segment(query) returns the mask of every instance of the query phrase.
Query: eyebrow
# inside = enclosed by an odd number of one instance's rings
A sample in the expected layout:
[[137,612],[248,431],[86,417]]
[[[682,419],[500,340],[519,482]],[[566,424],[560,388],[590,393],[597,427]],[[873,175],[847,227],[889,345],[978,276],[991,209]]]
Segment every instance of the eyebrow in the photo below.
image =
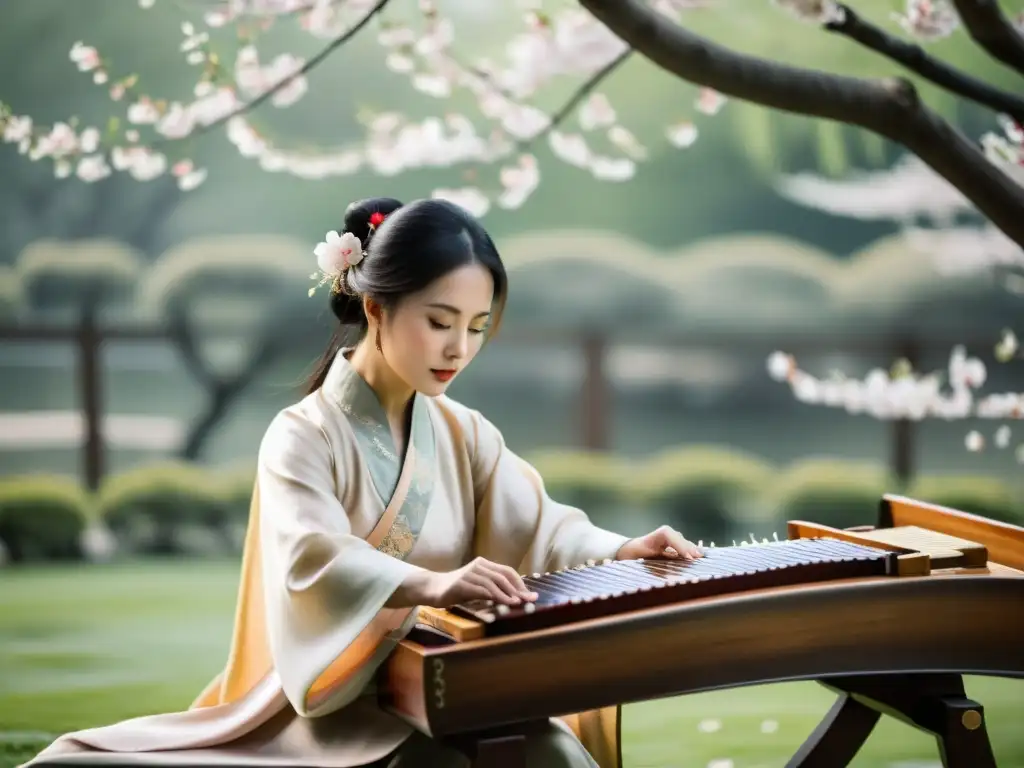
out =
[[[452,313],[456,315],[461,315],[462,313],[459,309],[451,305],[440,303],[431,303],[426,306],[433,308],[441,309]],[[474,317],[474,319],[491,315],[490,311],[483,311],[478,313]]]

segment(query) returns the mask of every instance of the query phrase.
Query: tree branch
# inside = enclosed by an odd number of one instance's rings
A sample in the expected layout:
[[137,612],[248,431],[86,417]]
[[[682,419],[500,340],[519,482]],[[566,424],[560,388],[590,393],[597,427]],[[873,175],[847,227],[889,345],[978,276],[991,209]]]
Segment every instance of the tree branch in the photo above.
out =
[[194,461],[201,458],[204,447],[218,425],[228,413],[231,407],[237,400],[275,360],[286,348],[278,339],[264,335],[259,341],[255,352],[250,355],[242,369],[234,374],[218,378],[215,384],[207,388],[208,400],[205,408],[190,425],[185,440],[178,451],[181,458]]
[[1024,36],[1002,12],[996,0],[953,0],[956,9],[971,38],[980,46],[993,56],[1024,76]]
[[911,83],[901,79],[875,81],[823,73],[779,64],[734,52],[703,38],[666,19],[637,0],[579,0],[584,7],[641,55],[682,79],[720,91],[727,95],[791,113],[829,119],[864,128],[905,146],[958,189],[997,227],[1024,247],[1024,188],[988,160],[977,146],[921,103]]
[[169,336],[177,348],[183,362],[191,375],[208,391],[214,390],[220,383],[216,374],[206,363],[199,349],[199,342],[194,333],[188,320],[188,313],[179,301],[173,301],[169,308],[167,325]]
[[518,142],[516,146],[518,150],[522,151],[549,134],[570,116],[575,108],[595,89],[620,66],[626,61],[633,52],[632,48],[627,48],[615,58],[591,75],[549,119],[548,123],[545,127],[529,137]]
[[955,68],[928,54],[919,45],[905,41],[890,34],[860,17],[848,6],[840,5],[844,20],[826,24],[825,29],[851,39],[952,92],[1011,117],[1019,123],[1024,123],[1024,98],[1006,92]]
[[[355,36],[378,14],[386,7],[390,0],[377,0],[374,6],[354,25],[336,37],[300,68],[290,75],[277,82],[251,101],[247,102],[220,118],[197,129],[184,138],[193,138],[210,132],[233,119],[255,109],[297,78],[305,75],[325,60],[335,51]],[[178,139],[165,139],[154,143],[155,147]]]

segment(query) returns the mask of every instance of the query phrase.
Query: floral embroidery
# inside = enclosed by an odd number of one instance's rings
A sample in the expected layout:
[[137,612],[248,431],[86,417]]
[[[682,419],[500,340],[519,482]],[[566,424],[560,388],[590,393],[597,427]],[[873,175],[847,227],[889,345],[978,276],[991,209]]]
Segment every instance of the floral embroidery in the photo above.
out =
[[[371,433],[370,437],[371,443],[381,455],[391,461],[397,462],[399,457],[385,445],[381,438],[381,433],[386,432],[384,427],[379,423],[364,415],[359,413],[348,403],[339,403],[339,407],[351,418],[358,422],[367,428]],[[390,434],[386,435],[390,440]]]
[[377,549],[383,553],[403,560],[411,551],[416,542],[417,538],[413,532],[405,515],[399,512],[390,529]]
[[416,444],[410,444],[406,461],[414,461],[413,474],[402,510],[398,513],[390,529],[377,549],[396,558],[403,560],[410,554],[416,543],[430,504],[433,488],[433,462],[416,448]]
[[[328,373],[323,390],[348,419],[380,499],[385,502],[395,494],[404,464],[393,445],[393,439],[382,410],[373,391],[351,366],[343,354],[339,354]],[[435,454],[434,433],[428,403],[422,395],[415,395],[406,461],[414,461],[408,491],[391,527],[377,548],[381,552],[403,560],[411,553],[417,542],[432,500],[435,480]]]

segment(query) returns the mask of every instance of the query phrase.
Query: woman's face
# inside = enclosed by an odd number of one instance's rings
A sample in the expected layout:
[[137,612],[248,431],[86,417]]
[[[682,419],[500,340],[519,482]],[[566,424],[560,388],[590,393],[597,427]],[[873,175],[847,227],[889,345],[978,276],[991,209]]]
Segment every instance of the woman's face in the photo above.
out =
[[477,264],[471,264],[456,270],[437,280],[421,292],[408,297],[392,312],[386,314],[381,332],[384,355],[389,365],[411,388],[428,396],[436,396],[444,393],[455,376],[469,364],[481,348],[491,317],[494,288],[493,278],[487,269]]

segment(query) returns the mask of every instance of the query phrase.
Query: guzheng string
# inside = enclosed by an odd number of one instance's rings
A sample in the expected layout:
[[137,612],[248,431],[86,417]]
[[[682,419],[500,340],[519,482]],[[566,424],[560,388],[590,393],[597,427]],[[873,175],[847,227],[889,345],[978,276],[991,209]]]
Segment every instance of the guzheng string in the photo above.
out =
[[708,548],[703,550],[704,557],[694,561],[660,560],[605,561],[599,565],[592,560],[584,566],[543,574],[536,573],[524,578],[528,588],[539,594],[538,605],[580,602],[588,598],[608,597],[709,578],[734,576],[815,563],[860,560],[877,557],[880,551],[860,545],[836,540],[801,539],[784,542],[785,546],[766,545]]
[[858,544],[832,539],[795,539],[725,547],[701,548],[705,557],[692,561],[665,559],[591,562],[557,571],[523,576],[527,587],[538,594],[538,599],[519,608],[511,608],[486,601],[473,601],[459,607],[461,611],[486,622],[510,616],[529,614],[546,609],[602,601],[676,586],[797,569],[826,564],[836,565],[884,561],[890,552]]

